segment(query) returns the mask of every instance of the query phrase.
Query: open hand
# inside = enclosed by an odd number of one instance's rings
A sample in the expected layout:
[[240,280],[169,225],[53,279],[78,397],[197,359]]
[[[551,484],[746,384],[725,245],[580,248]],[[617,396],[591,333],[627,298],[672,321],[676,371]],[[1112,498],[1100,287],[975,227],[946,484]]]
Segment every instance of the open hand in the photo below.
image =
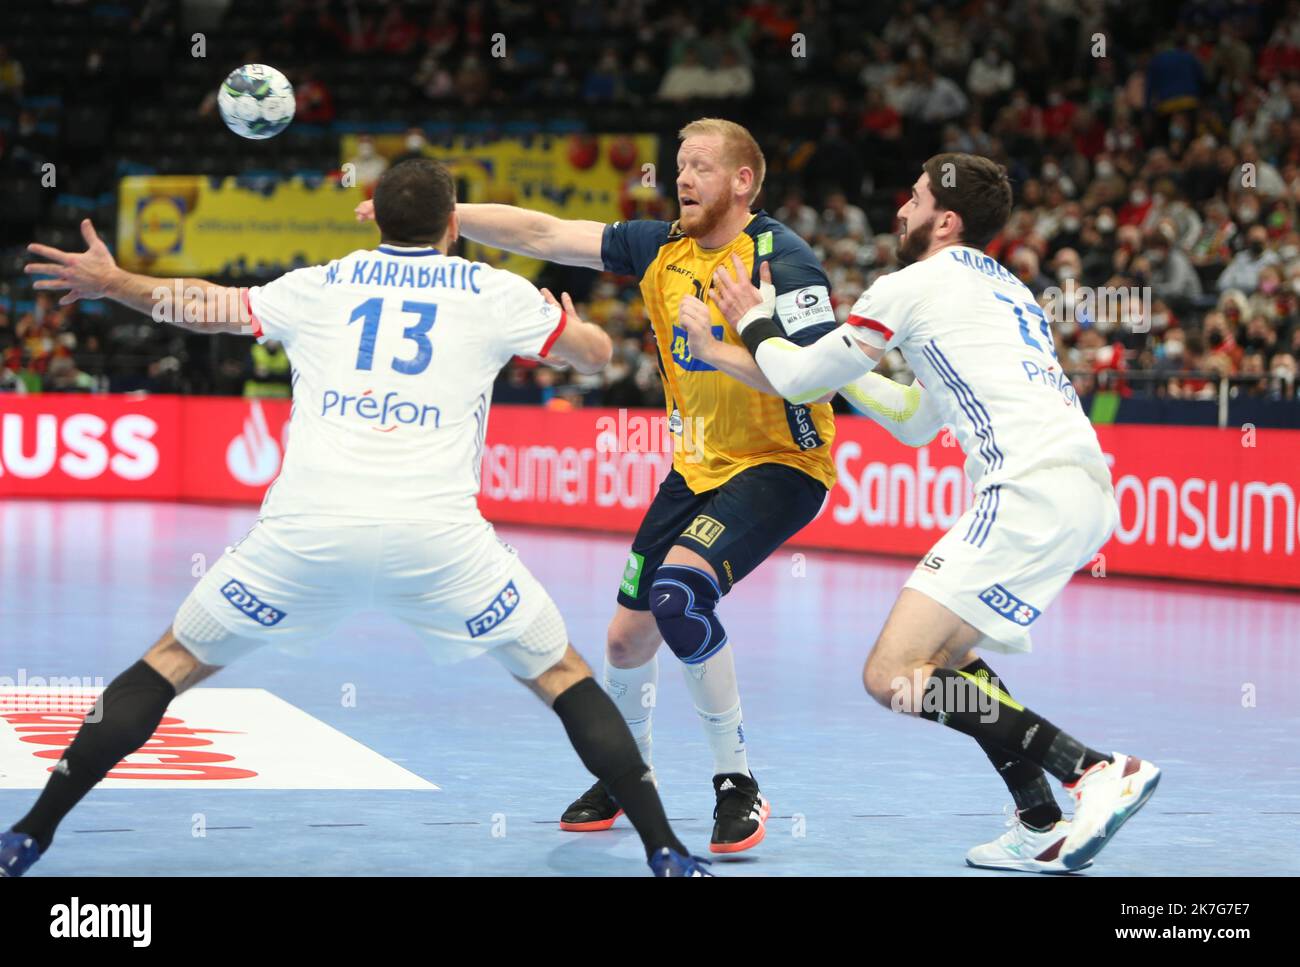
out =
[[745,316],[753,310],[750,318],[769,318],[775,315],[776,298],[768,261],[760,265],[760,287],[756,288],[749,282],[746,270],[739,256],[733,253],[731,258],[736,271],[734,276],[725,264],[719,266],[713,277],[712,299],[730,324],[738,333],[743,329]]
[[83,253],[67,252],[38,243],[29,244],[28,251],[49,261],[29,263],[23,268],[26,274],[50,275],[54,278],[36,280],[32,288],[39,290],[68,290],[59,300],[59,305],[70,305],[81,299],[95,299],[104,297],[118,270],[117,264],[106,246],[96,233],[89,218],[82,220],[80,228],[88,249]]

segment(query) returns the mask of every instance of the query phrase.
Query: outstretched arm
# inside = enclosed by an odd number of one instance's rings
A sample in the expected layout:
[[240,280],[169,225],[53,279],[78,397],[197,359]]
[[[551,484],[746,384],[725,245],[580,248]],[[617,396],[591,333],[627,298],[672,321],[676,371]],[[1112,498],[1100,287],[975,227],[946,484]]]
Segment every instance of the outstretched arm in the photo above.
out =
[[751,351],[759,368],[779,395],[797,404],[816,399],[869,373],[883,355],[884,345],[863,344],[857,337],[845,333],[846,325],[834,330],[807,347],[800,347],[786,339],[775,321],[775,293],[767,263],[760,267],[761,288],[755,289],[743,275],[733,277],[724,265],[714,274],[715,300],[725,317]]
[[[601,251],[605,222],[562,219],[549,214],[503,204],[459,203],[455,209],[461,234],[474,241],[517,254],[558,263],[601,270],[603,266]],[[367,200],[358,205],[355,211],[358,221],[373,219],[373,201]]]
[[158,278],[126,272],[118,266],[88,218],[81,222],[81,231],[88,248],[85,253],[73,253],[36,243],[27,246],[31,253],[49,261],[27,264],[24,272],[53,276],[33,283],[36,290],[66,290],[58,304],[69,305],[79,300],[106,298],[148,315],[156,321],[207,334],[226,333],[252,334],[253,328],[244,290],[193,278]]

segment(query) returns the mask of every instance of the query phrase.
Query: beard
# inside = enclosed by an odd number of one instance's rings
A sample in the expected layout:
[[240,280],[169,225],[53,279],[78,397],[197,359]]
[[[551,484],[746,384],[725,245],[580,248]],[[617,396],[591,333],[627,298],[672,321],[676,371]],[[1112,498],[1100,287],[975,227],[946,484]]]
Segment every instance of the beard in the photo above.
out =
[[729,207],[726,199],[720,199],[709,205],[701,203],[681,208],[678,225],[687,237],[698,238],[706,236],[716,229],[726,216]]
[[898,257],[901,266],[909,265],[917,261],[924,256],[930,245],[934,221],[934,216],[925,223],[914,228],[909,227],[905,232],[898,248]]

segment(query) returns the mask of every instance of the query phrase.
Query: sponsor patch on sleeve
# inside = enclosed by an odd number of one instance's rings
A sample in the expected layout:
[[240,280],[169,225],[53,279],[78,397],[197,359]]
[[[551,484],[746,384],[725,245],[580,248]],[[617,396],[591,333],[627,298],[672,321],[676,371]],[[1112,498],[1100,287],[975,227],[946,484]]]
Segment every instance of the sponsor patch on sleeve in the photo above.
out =
[[836,319],[829,292],[824,285],[813,285],[777,295],[777,315],[787,336],[793,335],[810,326],[821,324],[836,324]]

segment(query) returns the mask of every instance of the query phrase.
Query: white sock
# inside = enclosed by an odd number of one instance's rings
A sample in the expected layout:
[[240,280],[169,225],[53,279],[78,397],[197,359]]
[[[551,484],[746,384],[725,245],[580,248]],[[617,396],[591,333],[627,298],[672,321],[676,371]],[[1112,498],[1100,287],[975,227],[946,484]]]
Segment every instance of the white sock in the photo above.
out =
[[686,683],[704,727],[707,739],[714,758],[714,774],[738,773],[749,776],[749,769],[743,730],[743,722],[732,650],[728,644],[703,663],[684,666]]
[[657,653],[649,662],[634,668],[620,668],[612,665],[606,655],[604,667],[603,686],[627,724],[635,740],[641,755],[647,766],[651,765],[652,738],[651,734],[653,710],[655,705],[658,679],[658,659]]

